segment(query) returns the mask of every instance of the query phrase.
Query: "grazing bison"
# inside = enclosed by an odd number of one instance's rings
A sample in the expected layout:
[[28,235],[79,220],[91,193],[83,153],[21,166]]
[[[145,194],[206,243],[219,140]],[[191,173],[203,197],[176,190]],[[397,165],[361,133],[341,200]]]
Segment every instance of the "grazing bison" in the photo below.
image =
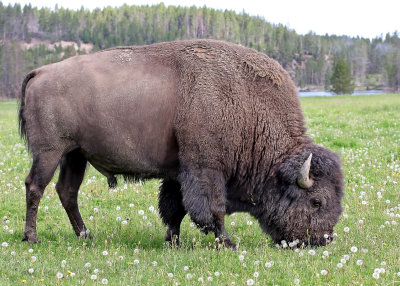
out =
[[324,245],[329,241],[342,210],[341,204],[343,181],[339,158],[332,152],[313,143],[305,134],[306,129],[295,87],[287,72],[274,60],[254,50],[225,42],[206,40],[198,40],[155,44],[147,46],[119,47],[88,55],[78,56],[36,69],[28,74],[23,82],[19,119],[21,135],[26,138],[33,157],[32,169],[26,179],[26,223],[23,241],[37,242],[36,223],[38,204],[58,165],[60,169],[56,190],[77,236],[88,234],[77,205],[78,192],[88,162],[107,178],[110,186],[117,184],[115,176],[119,174],[129,178],[162,178],[159,198],[159,210],[163,221],[168,228],[165,240],[179,243],[180,223],[187,213],[203,232],[214,232],[217,239],[227,247],[236,248],[224,227],[224,215],[236,212],[248,212],[258,220],[263,230],[277,242],[296,240],[299,244]]

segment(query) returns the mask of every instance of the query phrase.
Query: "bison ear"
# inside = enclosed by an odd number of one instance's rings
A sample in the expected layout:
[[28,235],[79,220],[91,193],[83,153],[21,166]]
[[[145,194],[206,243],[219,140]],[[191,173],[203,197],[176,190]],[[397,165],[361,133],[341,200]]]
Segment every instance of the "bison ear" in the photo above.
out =
[[308,158],[304,163],[301,168],[299,172],[299,174],[297,178],[297,182],[298,186],[304,189],[308,189],[311,188],[314,182],[313,180],[309,178],[309,173],[311,165],[312,153],[311,153]]

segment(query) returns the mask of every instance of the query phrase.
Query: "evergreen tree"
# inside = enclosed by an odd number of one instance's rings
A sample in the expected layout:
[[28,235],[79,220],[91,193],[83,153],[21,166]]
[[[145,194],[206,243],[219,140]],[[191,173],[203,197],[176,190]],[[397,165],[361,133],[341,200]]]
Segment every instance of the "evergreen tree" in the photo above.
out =
[[347,93],[349,94],[353,93],[354,89],[354,86],[353,79],[349,65],[342,59],[338,60],[334,67],[334,70],[332,76],[330,80],[332,85],[332,91],[336,93],[337,94],[343,94]]

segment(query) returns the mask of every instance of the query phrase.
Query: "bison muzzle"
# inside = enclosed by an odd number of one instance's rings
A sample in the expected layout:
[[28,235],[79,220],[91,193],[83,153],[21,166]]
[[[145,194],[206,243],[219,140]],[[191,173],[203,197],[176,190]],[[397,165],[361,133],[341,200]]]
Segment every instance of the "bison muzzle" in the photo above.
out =
[[87,235],[87,231],[77,204],[78,193],[88,162],[107,178],[110,186],[117,184],[116,175],[139,179],[162,178],[159,196],[159,211],[163,221],[168,228],[165,240],[179,243],[180,223],[187,213],[201,230],[214,233],[217,239],[227,247],[235,248],[224,226],[224,215],[236,212],[248,212],[258,220],[263,230],[277,242],[294,241],[299,245],[324,245],[329,241],[342,210],[341,206],[343,179],[339,157],[329,150],[315,144],[305,135],[306,129],[296,89],[288,74],[277,62],[254,50],[230,43],[208,40],[198,40],[154,44],[148,46],[118,47],[88,55],[81,55],[36,69],[29,73],[23,82],[19,118],[21,136],[26,138],[34,162],[26,181],[26,223],[23,241],[37,242],[36,221],[39,202],[58,165],[60,169],[56,190],[77,236]]

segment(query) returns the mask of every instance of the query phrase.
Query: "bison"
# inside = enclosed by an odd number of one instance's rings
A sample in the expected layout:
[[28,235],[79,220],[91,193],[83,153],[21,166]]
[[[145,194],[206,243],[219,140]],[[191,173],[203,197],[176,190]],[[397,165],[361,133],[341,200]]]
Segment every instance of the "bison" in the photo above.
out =
[[324,245],[331,240],[334,227],[342,211],[343,178],[339,157],[329,150],[317,145],[305,135],[306,129],[296,89],[287,72],[274,60],[264,54],[242,46],[214,40],[195,40],[161,43],[144,46],[118,47],[86,55],[77,56],[32,70],[23,81],[19,115],[20,134],[25,139],[33,157],[33,163],[26,181],[26,222],[23,240],[32,243],[37,242],[36,224],[38,205],[46,186],[59,165],[60,169],[56,190],[77,236],[86,236],[88,232],[80,214],[77,202],[78,193],[88,162],[107,178],[111,187],[117,183],[116,174],[132,179],[162,178],[159,196],[159,212],[167,229],[165,240],[179,242],[180,224],[187,212],[192,220],[204,233],[213,232],[217,241],[230,248],[235,248],[224,226],[224,215],[236,212],[247,212],[257,219],[262,228],[275,242],[296,241],[298,245]]

